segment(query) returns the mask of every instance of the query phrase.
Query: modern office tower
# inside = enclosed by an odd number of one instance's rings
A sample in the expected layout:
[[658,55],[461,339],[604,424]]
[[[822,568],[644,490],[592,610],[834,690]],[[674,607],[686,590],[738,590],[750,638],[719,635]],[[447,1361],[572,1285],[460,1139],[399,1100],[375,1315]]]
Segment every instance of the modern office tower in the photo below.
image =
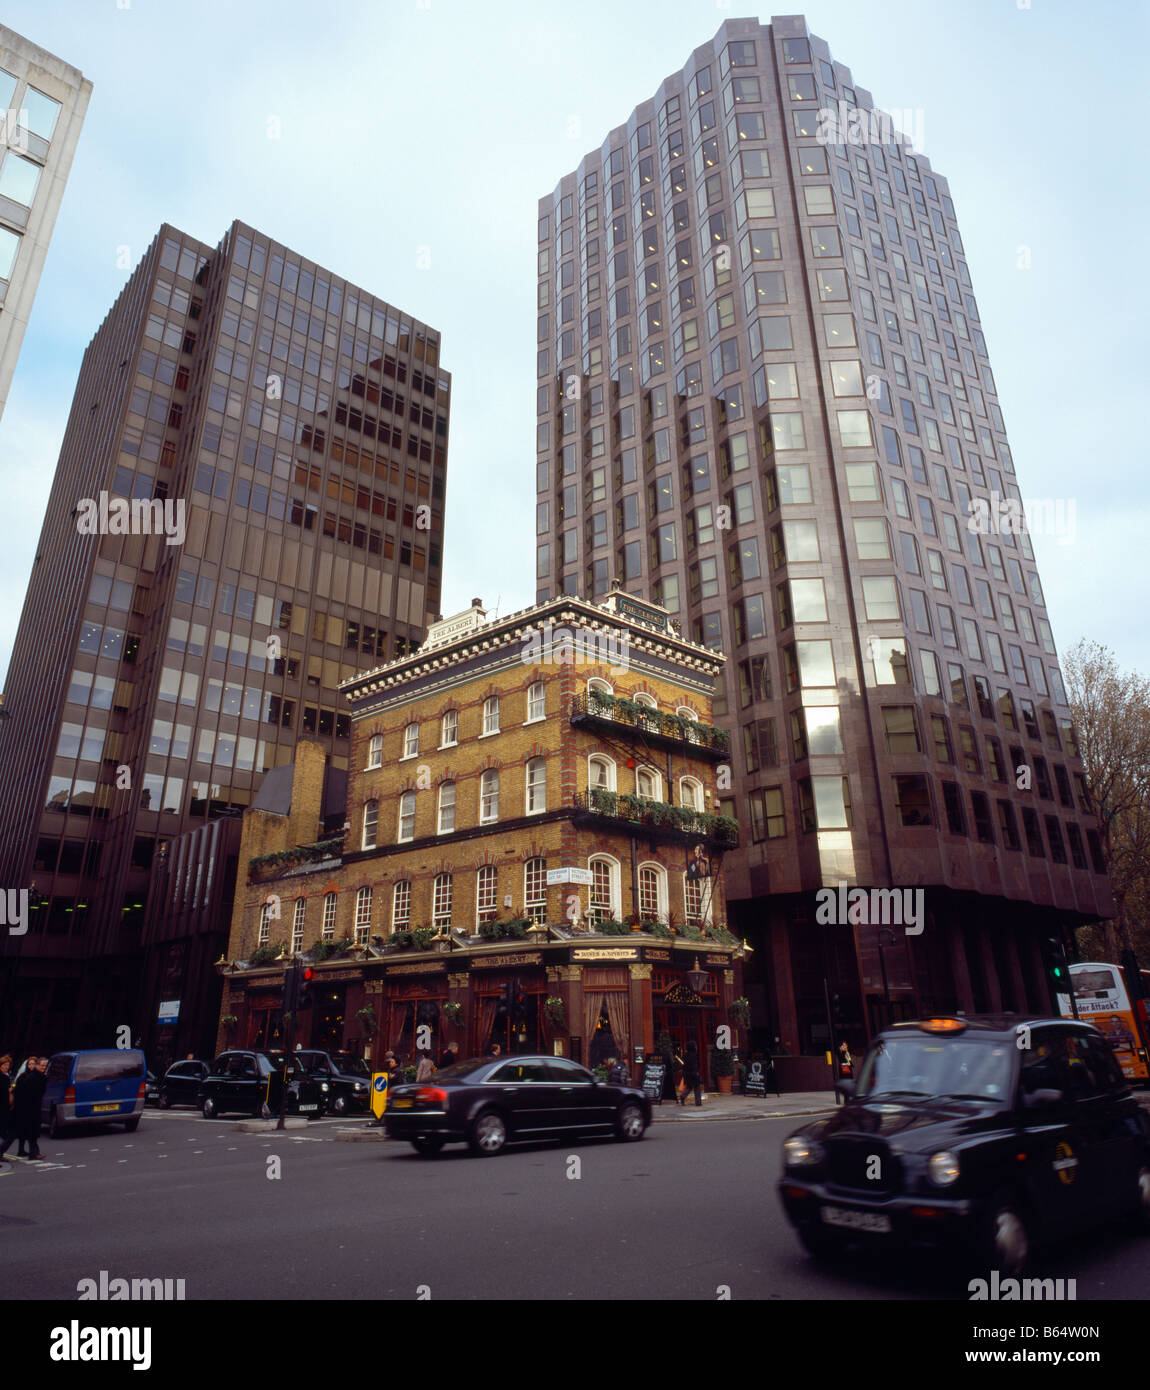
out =
[[[291,762],[298,735],[327,745],[333,769],[347,769],[350,729],[338,683],[368,665],[415,650],[439,606],[450,379],[439,367],[439,334],[237,221],[215,249],[164,225],[94,338],[84,358],[11,663],[0,730],[0,886],[30,892],[27,931],[3,936],[8,994],[3,1011],[11,1041],[42,1047],[125,1023],[147,1035],[159,1005],[204,994],[188,976],[208,967],[226,941],[227,915],[214,896],[236,842],[223,833],[188,835],[249,806],[265,770]],[[204,1022],[181,1009],[174,1044],[179,1044]],[[164,998],[144,998],[137,986],[141,968]],[[150,900],[151,872],[162,848],[166,857]]]
[[[729,21],[540,203],[538,346],[538,601],[563,593],[606,594],[612,578],[677,614],[686,635],[729,656],[715,720],[733,733],[730,803],[742,833],[726,877],[735,929],[757,943],[751,996],[761,1044],[817,1055],[830,1045],[828,1020],[856,1045],[886,1019],[925,1010],[1051,1009],[1044,953],[1067,926],[1108,915],[1112,903],[1031,544],[1002,517],[1020,495],[948,183],[906,144],[801,17]],[[859,900],[846,890],[898,887],[911,894]]]
[[4,407],[93,86],[79,71],[0,24],[0,228],[0,417]]

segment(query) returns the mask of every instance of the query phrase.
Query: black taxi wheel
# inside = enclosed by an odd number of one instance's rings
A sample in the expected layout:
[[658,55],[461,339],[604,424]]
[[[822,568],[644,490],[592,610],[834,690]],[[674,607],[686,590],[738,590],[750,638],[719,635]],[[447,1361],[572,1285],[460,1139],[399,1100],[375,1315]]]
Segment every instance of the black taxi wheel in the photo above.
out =
[[1137,1203],[1134,1211],[1136,1228],[1143,1234],[1150,1235],[1150,1165],[1144,1164],[1140,1167],[1137,1177]]
[[617,1120],[616,1137],[623,1141],[637,1141],[643,1138],[646,1126],[645,1118],[641,1107],[634,1103],[625,1103],[620,1109]]
[[202,1114],[205,1119],[213,1119],[219,1114],[217,1103],[211,1096],[203,1098],[202,1107]]
[[476,1117],[471,1127],[468,1142],[470,1150],[474,1154],[485,1156],[493,1156],[502,1150],[507,1140],[507,1126],[501,1115],[493,1110],[486,1110]]
[[411,1141],[413,1147],[418,1154],[427,1157],[435,1156],[442,1150],[445,1141],[442,1137],[434,1136],[422,1136]]
[[346,1114],[349,1108],[348,1101],[346,1096],[340,1095],[335,1098],[331,1105],[331,1109],[332,1113],[338,1116],[342,1116]]
[[1016,1278],[1023,1274],[1029,1263],[1031,1251],[1031,1239],[1027,1221],[1018,1204],[1012,1201],[999,1201],[992,1210],[988,1226],[986,1249],[987,1268],[999,1271],[1001,1276]]

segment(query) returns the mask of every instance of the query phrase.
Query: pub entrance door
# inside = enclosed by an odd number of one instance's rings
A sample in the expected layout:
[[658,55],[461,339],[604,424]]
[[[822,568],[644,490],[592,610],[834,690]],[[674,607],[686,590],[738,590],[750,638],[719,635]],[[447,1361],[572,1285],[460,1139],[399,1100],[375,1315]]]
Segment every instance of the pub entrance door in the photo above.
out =
[[675,1055],[684,1059],[687,1042],[694,1041],[697,1047],[705,1086],[711,1088],[708,1072],[709,1050],[714,1038],[709,1022],[714,1014],[713,1010],[696,1006],[657,1006],[654,1011],[656,1043],[663,1030],[670,1034]]

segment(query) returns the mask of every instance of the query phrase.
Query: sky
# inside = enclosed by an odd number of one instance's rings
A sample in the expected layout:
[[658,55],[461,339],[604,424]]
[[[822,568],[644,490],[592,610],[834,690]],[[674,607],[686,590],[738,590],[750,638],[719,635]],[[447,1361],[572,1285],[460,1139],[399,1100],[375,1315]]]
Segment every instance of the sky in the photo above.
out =
[[[755,13],[732,0],[536,0],[530,4],[467,0],[5,0],[3,23],[82,70],[95,87],[0,432],[0,477],[5,485],[0,556],[0,671],[6,671],[84,348],[164,220],[214,246],[235,217],[439,330],[452,387],[442,611],[451,615],[480,595],[494,614],[534,602],[535,270],[537,203],[728,19]],[[918,112],[922,151],[949,181],[1023,498],[1063,502],[1066,534],[1034,538],[1040,573],[1060,654],[1084,636],[1111,647],[1121,666],[1150,674],[1150,479],[1133,424],[1146,410],[1137,334],[1147,318],[1143,262],[1148,214],[1145,102],[1150,6],[1138,0],[863,0],[817,0],[801,12],[881,109]]]

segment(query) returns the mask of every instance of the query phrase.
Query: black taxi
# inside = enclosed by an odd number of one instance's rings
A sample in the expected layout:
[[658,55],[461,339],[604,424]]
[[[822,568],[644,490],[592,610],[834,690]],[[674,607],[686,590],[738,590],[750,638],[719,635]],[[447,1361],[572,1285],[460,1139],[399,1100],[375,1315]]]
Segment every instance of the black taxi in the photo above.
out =
[[1150,1228],[1150,1122],[1134,1098],[1105,1039],[1094,1027],[1070,1020],[999,1015],[941,1017],[898,1023],[875,1037],[866,1053],[856,1080],[838,1083],[847,1103],[831,1116],[805,1125],[785,1140],[779,1195],[804,1247],[817,1258],[835,1257],[847,1244],[943,1251],[958,1257],[963,1270],[993,1269],[1015,1276],[1023,1272],[1033,1248],[1090,1228],[1111,1217],[1125,1217],[1144,1230]]

